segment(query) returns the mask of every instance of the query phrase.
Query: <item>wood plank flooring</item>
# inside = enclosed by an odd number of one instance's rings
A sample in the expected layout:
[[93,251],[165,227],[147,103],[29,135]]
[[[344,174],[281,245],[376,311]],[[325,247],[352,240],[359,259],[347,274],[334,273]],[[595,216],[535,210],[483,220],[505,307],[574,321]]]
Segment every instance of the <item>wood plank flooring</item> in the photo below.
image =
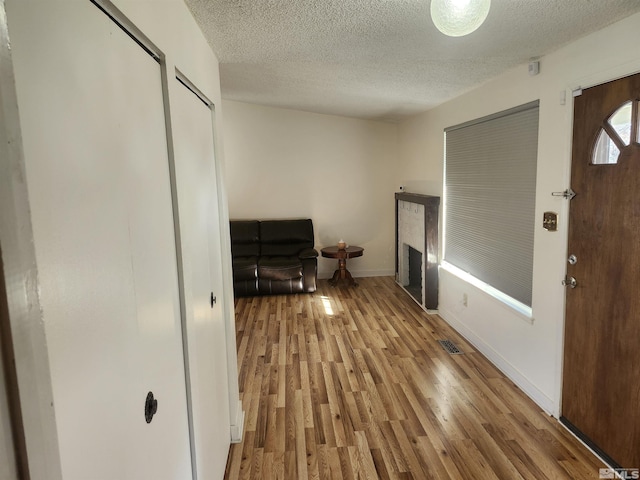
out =
[[[510,381],[436,315],[427,314],[389,277],[359,278],[360,287],[331,287],[322,279],[315,294],[255,297],[236,299],[236,320],[241,398],[246,415],[243,442],[231,447],[225,479],[476,479],[597,479],[603,464],[550,417],[543,412]],[[464,355],[449,355],[436,341],[450,338]]]

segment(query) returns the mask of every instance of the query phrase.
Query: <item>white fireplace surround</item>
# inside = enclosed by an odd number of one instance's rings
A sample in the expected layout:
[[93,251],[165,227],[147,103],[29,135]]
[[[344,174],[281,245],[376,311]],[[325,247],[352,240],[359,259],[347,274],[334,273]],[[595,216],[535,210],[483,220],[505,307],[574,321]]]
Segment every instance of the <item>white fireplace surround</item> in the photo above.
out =
[[400,200],[398,203],[398,246],[397,250],[398,254],[398,276],[397,281],[401,286],[405,286],[409,284],[409,245],[422,254],[423,264],[421,270],[422,279],[421,277],[422,294],[419,303],[425,305],[425,288],[426,284],[425,277],[426,268],[425,261],[426,257],[425,246],[425,237],[426,233],[425,220],[425,205]]

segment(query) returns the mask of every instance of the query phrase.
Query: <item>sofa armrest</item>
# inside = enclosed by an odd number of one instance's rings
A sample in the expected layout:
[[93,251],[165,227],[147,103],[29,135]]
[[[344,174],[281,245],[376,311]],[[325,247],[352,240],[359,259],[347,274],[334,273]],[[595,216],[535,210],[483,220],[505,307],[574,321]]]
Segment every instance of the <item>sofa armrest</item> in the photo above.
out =
[[313,257],[307,258],[300,259],[303,267],[303,275],[302,279],[303,283],[303,291],[307,293],[315,292],[317,288],[317,258]]
[[302,259],[313,258],[317,258],[319,254],[318,253],[314,248],[306,248],[302,250],[298,253],[298,258]]

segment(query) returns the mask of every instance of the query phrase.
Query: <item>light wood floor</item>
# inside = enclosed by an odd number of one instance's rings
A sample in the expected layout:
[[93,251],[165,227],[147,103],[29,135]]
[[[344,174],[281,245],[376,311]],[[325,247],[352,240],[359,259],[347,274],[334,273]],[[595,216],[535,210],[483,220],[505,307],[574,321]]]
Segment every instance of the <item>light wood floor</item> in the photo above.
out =
[[[438,317],[422,311],[390,277],[359,278],[360,287],[331,287],[323,280],[315,294],[291,295],[245,298],[236,300],[236,321],[241,394],[246,417],[243,443],[231,447],[226,474],[227,479],[481,479],[597,479],[602,464],[553,419],[543,412],[503,375]],[[465,354],[449,355],[436,341],[450,338]]]

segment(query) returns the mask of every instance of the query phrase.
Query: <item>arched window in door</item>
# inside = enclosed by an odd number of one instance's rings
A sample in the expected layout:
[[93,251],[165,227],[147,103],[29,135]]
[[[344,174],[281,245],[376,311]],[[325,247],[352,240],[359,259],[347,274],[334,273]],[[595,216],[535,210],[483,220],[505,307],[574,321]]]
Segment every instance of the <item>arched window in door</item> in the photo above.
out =
[[604,123],[603,127],[599,130],[596,142],[592,154],[591,163],[595,165],[605,165],[616,164],[622,151],[633,143],[637,144],[640,137],[640,128],[638,100],[624,102]]

